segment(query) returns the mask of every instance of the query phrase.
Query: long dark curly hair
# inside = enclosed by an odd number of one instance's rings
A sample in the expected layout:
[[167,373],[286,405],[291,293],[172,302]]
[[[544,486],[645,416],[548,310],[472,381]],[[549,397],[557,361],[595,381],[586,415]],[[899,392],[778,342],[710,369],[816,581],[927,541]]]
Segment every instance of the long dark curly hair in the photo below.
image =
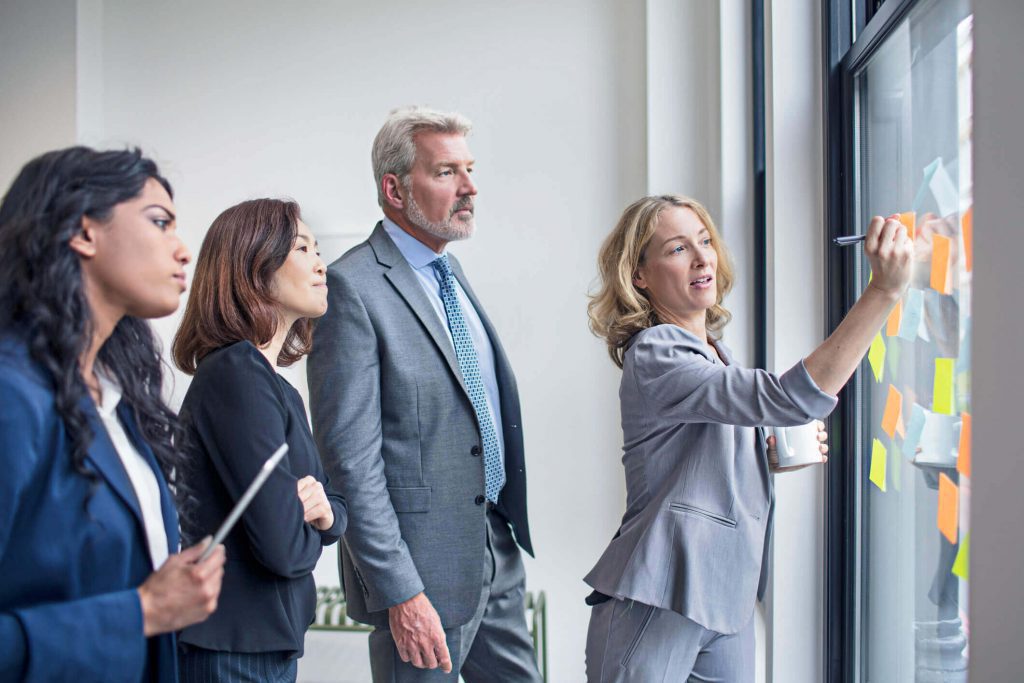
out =
[[[98,151],[80,146],[44,153],[24,166],[0,203],[0,330],[13,332],[25,340],[31,357],[48,372],[53,383],[56,408],[64,423],[72,445],[72,467],[95,485],[99,478],[86,464],[85,457],[94,435],[80,403],[87,394],[79,360],[86,350],[93,331],[91,312],[85,293],[79,258],[68,245],[73,236],[81,231],[84,216],[101,222],[109,219],[115,206],[138,196],[149,178],[155,179],[172,195],[171,185],[159,173],[156,164],[136,149],[121,151]],[[142,432],[173,489],[180,509],[189,497],[179,478],[184,462],[181,431],[175,413],[162,401],[162,362],[157,339],[147,321],[127,315],[121,319],[99,351],[97,362],[116,378]]]

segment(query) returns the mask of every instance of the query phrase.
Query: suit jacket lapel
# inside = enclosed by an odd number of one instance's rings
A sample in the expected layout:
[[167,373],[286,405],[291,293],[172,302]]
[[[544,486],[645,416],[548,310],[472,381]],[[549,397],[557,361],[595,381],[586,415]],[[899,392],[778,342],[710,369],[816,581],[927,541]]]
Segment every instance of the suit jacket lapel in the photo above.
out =
[[179,544],[178,517],[175,505],[163,473],[149,445],[142,437],[136,421],[132,412],[126,403],[122,402],[117,409],[122,425],[133,444],[152,470],[158,482],[160,494],[162,516],[170,554],[177,553]]
[[87,452],[87,458],[94,466],[98,474],[103,477],[131,511],[142,529],[144,529],[141,512],[137,498],[126,471],[91,398],[87,395],[82,400],[80,407],[87,414],[94,436]]
[[380,264],[386,267],[384,275],[395,288],[415,314],[445,359],[451,371],[468,397],[468,391],[461,373],[456,355],[447,333],[422,288],[414,272],[384,229],[382,223],[378,223],[368,240]]

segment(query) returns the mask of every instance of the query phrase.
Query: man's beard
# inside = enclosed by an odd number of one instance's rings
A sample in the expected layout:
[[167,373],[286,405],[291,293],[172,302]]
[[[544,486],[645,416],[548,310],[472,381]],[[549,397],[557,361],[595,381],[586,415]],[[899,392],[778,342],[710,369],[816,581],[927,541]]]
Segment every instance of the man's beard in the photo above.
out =
[[453,207],[448,218],[439,222],[432,222],[428,220],[413,198],[411,191],[407,191],[408,200],[407,218],[412,224],[433,236],[449,242],[467,239],[472,235],[475,229],[475,221],[472,215],[468,221],[455,221],[454,217],[457,212],[467,207],[471,207],[473,202],[472,198],[468,196],[461,198]]

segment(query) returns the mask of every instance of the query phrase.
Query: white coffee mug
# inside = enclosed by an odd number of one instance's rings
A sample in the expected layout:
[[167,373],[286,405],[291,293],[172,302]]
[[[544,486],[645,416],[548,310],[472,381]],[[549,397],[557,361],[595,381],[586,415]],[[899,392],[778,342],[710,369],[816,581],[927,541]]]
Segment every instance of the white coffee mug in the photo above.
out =
[[805,425],[790,427],[773,427],[772,431],[775,437],[779,462],[779,467],[788,467],[811,464],[820,463],[822,459],[818,438],[819,430],[815,421]]

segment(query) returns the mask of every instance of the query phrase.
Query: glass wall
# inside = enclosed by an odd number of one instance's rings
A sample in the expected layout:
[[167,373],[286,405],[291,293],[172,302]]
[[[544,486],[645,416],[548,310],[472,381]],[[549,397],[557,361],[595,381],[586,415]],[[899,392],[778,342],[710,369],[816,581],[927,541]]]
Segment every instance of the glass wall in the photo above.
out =
[[[970,629],[967,621],[970,471],[970,301],[973,264],[971,249],[971,16],[967,0],[922,0],[913,4],[852,74],[853,224],[865,227],[871,216],[898,213],[914,239],[915,263],[912,285],[873,342],[856,397],[857,494],[854,563],[856,652],[860,681],[966,682]],[[866,259],[860,258],[851,285],[859,291],[871,278]]]

